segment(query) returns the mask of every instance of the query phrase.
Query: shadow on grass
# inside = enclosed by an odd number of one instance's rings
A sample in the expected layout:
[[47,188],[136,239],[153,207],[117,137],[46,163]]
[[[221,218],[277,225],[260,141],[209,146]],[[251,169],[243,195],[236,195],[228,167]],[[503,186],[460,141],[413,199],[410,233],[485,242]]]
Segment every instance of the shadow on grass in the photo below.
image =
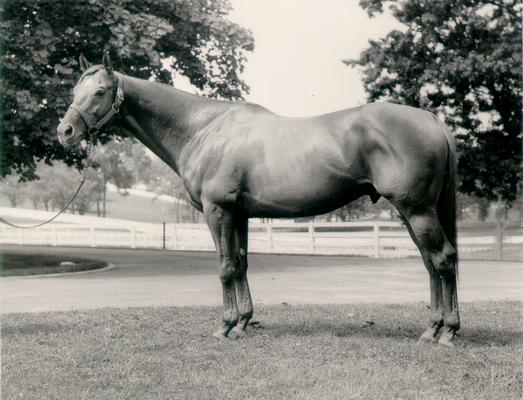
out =
[[477,328],[473,329],[464,329],[459,340],[472,345],[491,345],[504,346],[514,344],[523,344],[523,337],[522,332],[509,329],[496,329]]
[[2,324],[1,333],[3,337],[11,336],[43,334],[48,334],[56,332],[63,332],[65,327],[63,325],[50,323],[39,323],[30,322],[26,323],[20,323],[16,325],[8,325]]
[[[265,332],[272,336],[278,337],[293,336],[299,337],[312,336],[328,336],[348,338],[349,337],[375,339],[391,339],[399,341],[410,340],[417,341],[423,332],[425,328],[422,324],[408,324],[401,326],[394,325],[388,326],[382,325],[379,321],[371,325],[367,325],[363,323],[349,323],[345,322],[333,323],[324,321],[313,320],[305,323],[287,322],[280,322],[263,324],[265,328]],[[460,345],[483,346],[505,346],[523,343],[523,335],[519,331],[511,329],[500,329],[483,327],[471,328],[464,328],[459,331],[456,343]]]
[[322,336],[329,335],[337,337],[365,337],[380,338],[385,337],[402,339],[419,337],[422,332],[418,327],[411,326],[403,327],[392,327],[382,326],[378,324],[367,325],[363,323],[345,323],[347,322],[332,323],[323,321],[311,320],[310,322],[304,323],[296,323],[292,322],[284,323],[272,323],[265,325],[266,331],[272,335],[277,337],[282,336]]

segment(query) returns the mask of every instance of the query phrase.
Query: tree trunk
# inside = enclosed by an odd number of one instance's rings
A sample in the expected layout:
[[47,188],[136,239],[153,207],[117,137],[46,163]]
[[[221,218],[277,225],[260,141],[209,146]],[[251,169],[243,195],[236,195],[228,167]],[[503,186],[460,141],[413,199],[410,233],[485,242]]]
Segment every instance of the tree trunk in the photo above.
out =
[[193,207],[192,210],[192,221],[193,223],[197,223],[198,222],[197,218],[198,216],[196,211]]
[[478,217],[483,223],[489,215],[489,210],[490,202],[486,199],[480,199],[478,202]]
[[106,216],[106,199],[107,185],[107,181],[104,174],[103,183],[102,204],[102,217],[105,218]]
[[393,221],[394,219],[394,211],[391,207],[389,211],[390,221]]

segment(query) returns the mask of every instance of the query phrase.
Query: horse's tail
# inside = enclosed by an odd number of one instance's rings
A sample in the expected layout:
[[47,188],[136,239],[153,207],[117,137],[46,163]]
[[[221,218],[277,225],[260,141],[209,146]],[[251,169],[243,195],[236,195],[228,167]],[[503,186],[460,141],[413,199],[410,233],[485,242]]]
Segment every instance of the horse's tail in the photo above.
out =
[[456,147],[454,138],[445,125],[441,122],[440,124],[447,140],[447,160],[445,177],[438,201],[437,206],[437,212],[438,218],[447,238],[456,251],[455,267],[456,279],[458,274],[458,254],[457,241],[456,210],[457,206],[456,197]]

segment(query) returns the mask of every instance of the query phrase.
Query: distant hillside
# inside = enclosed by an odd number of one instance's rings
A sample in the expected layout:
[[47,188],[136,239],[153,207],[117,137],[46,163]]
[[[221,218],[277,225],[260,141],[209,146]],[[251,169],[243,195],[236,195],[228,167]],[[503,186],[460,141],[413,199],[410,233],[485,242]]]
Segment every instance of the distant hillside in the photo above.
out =
[[[106,214],[108,218],[112,218],[136,221],[140,222],[161,223],[162,221],[169,222],[176,222],[175,211],[176,213],[176,204],[170,201],[149,198],[133,194],[129,194],[125,196],[115,192],[108,192],[107,197]],[[180,208],[180,214],[183,222],[192,222],[192,214],[188,206],[181,205]],[[9,207],[10,205],[8,199],[2,195],[0,197],[0,206]],[[32,204],[28,201],[22,201],[19,207],[24,208],[32,208]],[[94,206],[86,215],[96,216],[96,210]]]

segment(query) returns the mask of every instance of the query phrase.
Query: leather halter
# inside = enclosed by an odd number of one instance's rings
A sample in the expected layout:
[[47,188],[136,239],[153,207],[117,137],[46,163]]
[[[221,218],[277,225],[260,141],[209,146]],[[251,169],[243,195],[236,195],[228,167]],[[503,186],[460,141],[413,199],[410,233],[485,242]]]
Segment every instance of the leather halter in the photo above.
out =
[[95,115],[87,111],[82,110],[81,108],[74,104],[74,103],[70,105],[70,108],[74,110],[78,113],[88,129],[88,133],[91,134],[97,133],[99,131],[115,116],[119,113],[122,102],[123,104],[124,98],[123,81],[119,80],[115,75],[116,90],[115,95],[115,99],[111,106],[109,110],[99,121]]

